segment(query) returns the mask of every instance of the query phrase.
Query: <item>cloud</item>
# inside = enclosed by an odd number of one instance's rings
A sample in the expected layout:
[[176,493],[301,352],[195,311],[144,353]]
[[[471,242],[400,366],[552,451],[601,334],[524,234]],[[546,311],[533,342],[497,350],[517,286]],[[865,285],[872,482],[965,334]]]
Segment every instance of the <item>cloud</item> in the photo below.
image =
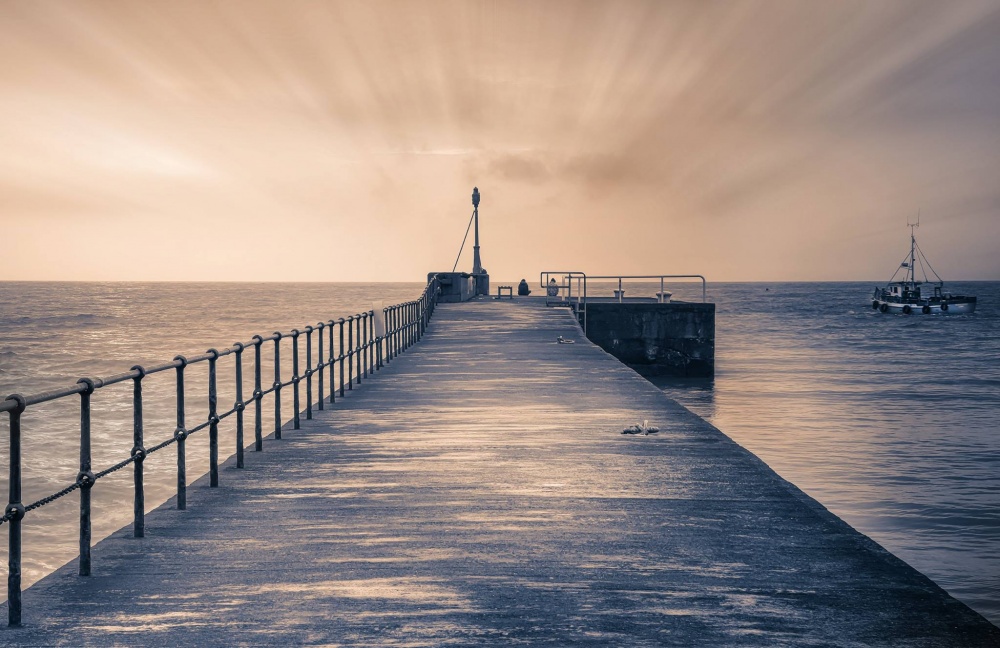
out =
[[[739,266],[739,278],[811,278],[820,267],[832,278],[881,275],[877,248],[891,242],[893,224],[923,205],[972,240],[950,260],[958,271],[966,258],[986,258],[1000,213],[988,195],[1000,163],[1000,12],[993,0],[941,2],[920,0],[692,3],[634,0],[600,3],[566,1],[297,3],[294,12],[278,0],[150,3],[60,2],[0,3],[0,225],[17,220],[25,249],[46,249],[47,227],[30,223],[35,214],[72,220],[81,214],[134,214],[122,243],[146,230],[182,242],[186,228],[258,232],[262,227],[308,228],[312,238],[345,256],[337,267],[357,278],[409,279],[424,256],[448,260],[454,254],[451,228],[465,227],[471,184],[478,184],[496,227],[490,268],[501,272],[507,255],[511,277],[560,253],[543,243],[578,225],[580,246],[567,251],[611,271],[617,265],[664,258],[657,241],[673,241],[670,261],[713,276]],[[5,255],[0,261],[0,277],[59,278],[104,244],[83,234],[57,255]],[[146,278],[279,278],[263,263],[220,269],[151,259]],[[295,234],[246,237],[246,259],[299,255]],[[846,261],[819,244],[833,232],[873,233]],[[311,260],[282,267],[283,279],[322,277],[327,268]],[[397,241],[400,253],[371,268],[364,251]],[[1000,266],[983,262],[968,272],[998,277]],[[535,246],[507,232],[514,226],[543,240]]]
[[488,159],[485,172],[491,176],[498,176],[503,179],[515,182],[523,182],[531,184],[539,184],[549,180],[550,172],[548,165],[541,156],[535,153],[501,153]]

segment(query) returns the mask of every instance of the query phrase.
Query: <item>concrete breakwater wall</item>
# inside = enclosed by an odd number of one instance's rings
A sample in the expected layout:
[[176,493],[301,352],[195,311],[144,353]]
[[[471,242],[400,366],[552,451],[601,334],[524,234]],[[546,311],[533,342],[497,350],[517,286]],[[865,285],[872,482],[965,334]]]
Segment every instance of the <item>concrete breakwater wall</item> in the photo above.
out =
[[674,302],[668,303],[595,303],[587,303],[587,338],[644,376],[710,377],[714,375],[715,323],[715,304]]

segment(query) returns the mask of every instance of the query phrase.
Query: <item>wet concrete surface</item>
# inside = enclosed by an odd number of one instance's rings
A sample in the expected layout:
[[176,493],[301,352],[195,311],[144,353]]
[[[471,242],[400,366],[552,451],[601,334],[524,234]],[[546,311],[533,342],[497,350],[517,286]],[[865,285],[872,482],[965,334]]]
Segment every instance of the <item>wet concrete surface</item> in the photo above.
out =
[[[279,441],[267,439],[264,453],[249,452],[243,471],[227,462],[216,490],[203,478],[188,489],[188,511],[176,511],[172,500],[146,517],[147,538],[136,539],[124,528],[93,548],[94,576],[80,579],[72,562],[24,592],[24,628],[0,630],[4,645],[129,646],[358,645],[1000,646],[1000,630],[773,473],[762,462],[584,338],[565,310],[545,308],[542,301],[517,299],[440,306],[425,338],[351,393]],[[655,436],[621,435],[621,428],[645,420],[661,429]],[[577,343],[557,344],[560,335]]]

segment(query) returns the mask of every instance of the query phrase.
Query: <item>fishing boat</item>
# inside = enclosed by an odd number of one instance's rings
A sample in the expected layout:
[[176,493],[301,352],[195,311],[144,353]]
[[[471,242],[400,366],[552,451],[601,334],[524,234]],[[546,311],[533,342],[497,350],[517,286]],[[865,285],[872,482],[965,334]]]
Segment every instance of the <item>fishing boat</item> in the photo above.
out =
[[[911,230],[911,245],[909,253],[883,288],[876,287],[873,294],[872,308],[882,313],[905,314],[969,314],[975,311],[977,300],[976,296],[956,295],[944,292],[944,282],[932,267],[917,244],[915,238],[915,230],[919,225],[919,218],[916,224],[907,223]],[[921,288],[922,284],[931,284],[931,294],[923,294]],[[916,265],[920,266],[923,281],[916,281]],[[928,269],[937,281],[931,281],[927,274]],[[901,279],[897,280],[900,271],[904,271]]]

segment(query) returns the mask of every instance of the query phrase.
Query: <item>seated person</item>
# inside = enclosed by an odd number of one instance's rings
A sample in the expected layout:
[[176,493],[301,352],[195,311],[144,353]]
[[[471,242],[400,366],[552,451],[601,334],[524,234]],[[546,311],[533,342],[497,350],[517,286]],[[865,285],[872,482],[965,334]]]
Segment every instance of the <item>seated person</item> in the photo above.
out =
[[518,285],[517,292],[518,296],[526,296],[530,295],[531,291],[525,279],[522,279]]
[[556,279],[552,278],[547,286],[547,295],[551,297],[558,296],[559,292],[559,287],[556,281]]

